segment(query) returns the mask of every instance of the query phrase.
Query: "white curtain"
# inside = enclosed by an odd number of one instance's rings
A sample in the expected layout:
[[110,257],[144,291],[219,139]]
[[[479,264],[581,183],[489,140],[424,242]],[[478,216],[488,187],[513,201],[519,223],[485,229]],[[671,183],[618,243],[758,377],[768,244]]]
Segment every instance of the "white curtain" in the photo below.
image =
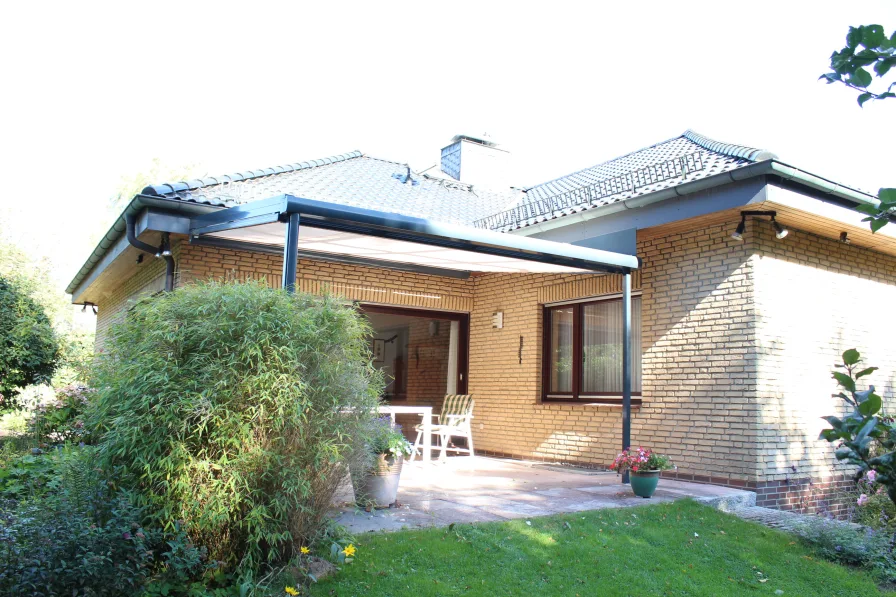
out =
[[[582,310],[583,322],[583,392],[588,393],[593,392],[622,394],[622,343],[623,337],[621,300],[610,300],[584,305]],[[641,392],[641,297],[632,297],[632,392]]]
[[550,386],[549,391],[555,393],[572,393],[573,335],[573,307],[552,309],[550,318],[551,336],[550,345],[551,349],[550,362]]

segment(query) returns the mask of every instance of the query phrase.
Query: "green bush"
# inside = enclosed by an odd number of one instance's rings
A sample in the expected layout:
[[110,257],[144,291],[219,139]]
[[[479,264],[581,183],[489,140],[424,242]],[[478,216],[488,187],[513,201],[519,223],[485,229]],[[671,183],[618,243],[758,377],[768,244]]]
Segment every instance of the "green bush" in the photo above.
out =
[[56,368],[59,352],[59,348],[53,327],[43,308],[15,285],[4,278],[0,277],[0,329],[0,410],[5,410],[16,406],[16,396],[21,389],[31,384],[49,382]]
[[37,498],[49,493],[67,492],[69,496],[81,496],[82,501],[87,494],[102,483],[100,471],[94,467],[95,449],[91,447],[62,446],[48,451],[44,451],[36,448],[27,453],[20,453],[0,459],[0,498],[19,501],[29,498]]
[[201,550],[193,546],[183,532],[176,528],[171,532],[141,527],[143,513],[125,493],[113,491],[104,473],[94,465],[95,449],[88,447],[67,447],[44,454],[20,456],[8,463],[7,474],[0,482],[3,497],[0,501],[0,594],[55,595],[112,595],[139,594],[148,581],[169,583],[177,586],[200,577],[209,567]]
[[70,384],[55,391],[56,399],[50,402],[38,405],[35,409],[29,425],[29,430],[36,441],[42,445],[47,445],[68,442],[88,442],[90,438],[87,428],[84,424],[84,413],[87,407],[90,390],[82,384]]
[[101,467],[118,472],[122,485],[138,494],[152,521],[169,528],[181,520],[196,544],[207,546],[211,555],[247,575],[265,563],[286,562],[320,531],[338,485],[344,481],[349,464],[364,456],[365,432],[383,385],[381,374],[370,364],[367,322],[348,304],[335,298],[286,293],[256,284],[204,283],[140,301],[111,332],[97,366],[94,383],[97,393],[88,411]]
[[840,563],[867,569],[886,582],[896,582],[896,554],[892,548],[893,536],[892,532],[853,525],[848,525],[840,521],[817,517],[809,519],[794,529],[794,533],[818,551],[824,558]]

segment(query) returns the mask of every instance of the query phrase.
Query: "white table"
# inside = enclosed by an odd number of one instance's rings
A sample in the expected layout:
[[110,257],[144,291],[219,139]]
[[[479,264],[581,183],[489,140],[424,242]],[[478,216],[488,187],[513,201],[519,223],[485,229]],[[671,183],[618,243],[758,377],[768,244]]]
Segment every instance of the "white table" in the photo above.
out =
[[394,424],[396,414],[419,414],[422,416],[423,434],[422,458],[424,462],[431,462],[432,440],[432,406],[402,405],[390,405],[384,404],[379,406],[379,412],[385,414],[389,414]]

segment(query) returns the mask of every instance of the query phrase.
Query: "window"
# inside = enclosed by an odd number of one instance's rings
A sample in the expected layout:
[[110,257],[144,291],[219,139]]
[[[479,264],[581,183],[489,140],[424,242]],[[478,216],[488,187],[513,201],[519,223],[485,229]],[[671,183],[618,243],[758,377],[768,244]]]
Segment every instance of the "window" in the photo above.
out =
[[[569,400],[611,403],[621,403],[622,387],[622,298],[616,298],[545,308],[544,369],[544,401]],[[641,395],[641,296],[632,296],[632,395]]]

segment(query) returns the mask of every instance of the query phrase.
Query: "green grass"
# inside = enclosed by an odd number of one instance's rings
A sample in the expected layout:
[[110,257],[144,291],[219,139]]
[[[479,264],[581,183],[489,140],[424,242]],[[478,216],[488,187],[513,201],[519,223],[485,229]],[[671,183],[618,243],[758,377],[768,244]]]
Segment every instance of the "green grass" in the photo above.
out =
[[819,559],[815,553],[791,536],[686,500],[672,504],[571,514],[511,522],[457,525],[452,528],[368,534],[357,537],[357,558],[335,576],[311,587],[312,596],[409,596],[418,597],[464,595],[501,596],[634,596],[647,595],[712,596],[777,595],[804,597],[815,595],[836,596],[868,596],[882,594],[870,575]]

